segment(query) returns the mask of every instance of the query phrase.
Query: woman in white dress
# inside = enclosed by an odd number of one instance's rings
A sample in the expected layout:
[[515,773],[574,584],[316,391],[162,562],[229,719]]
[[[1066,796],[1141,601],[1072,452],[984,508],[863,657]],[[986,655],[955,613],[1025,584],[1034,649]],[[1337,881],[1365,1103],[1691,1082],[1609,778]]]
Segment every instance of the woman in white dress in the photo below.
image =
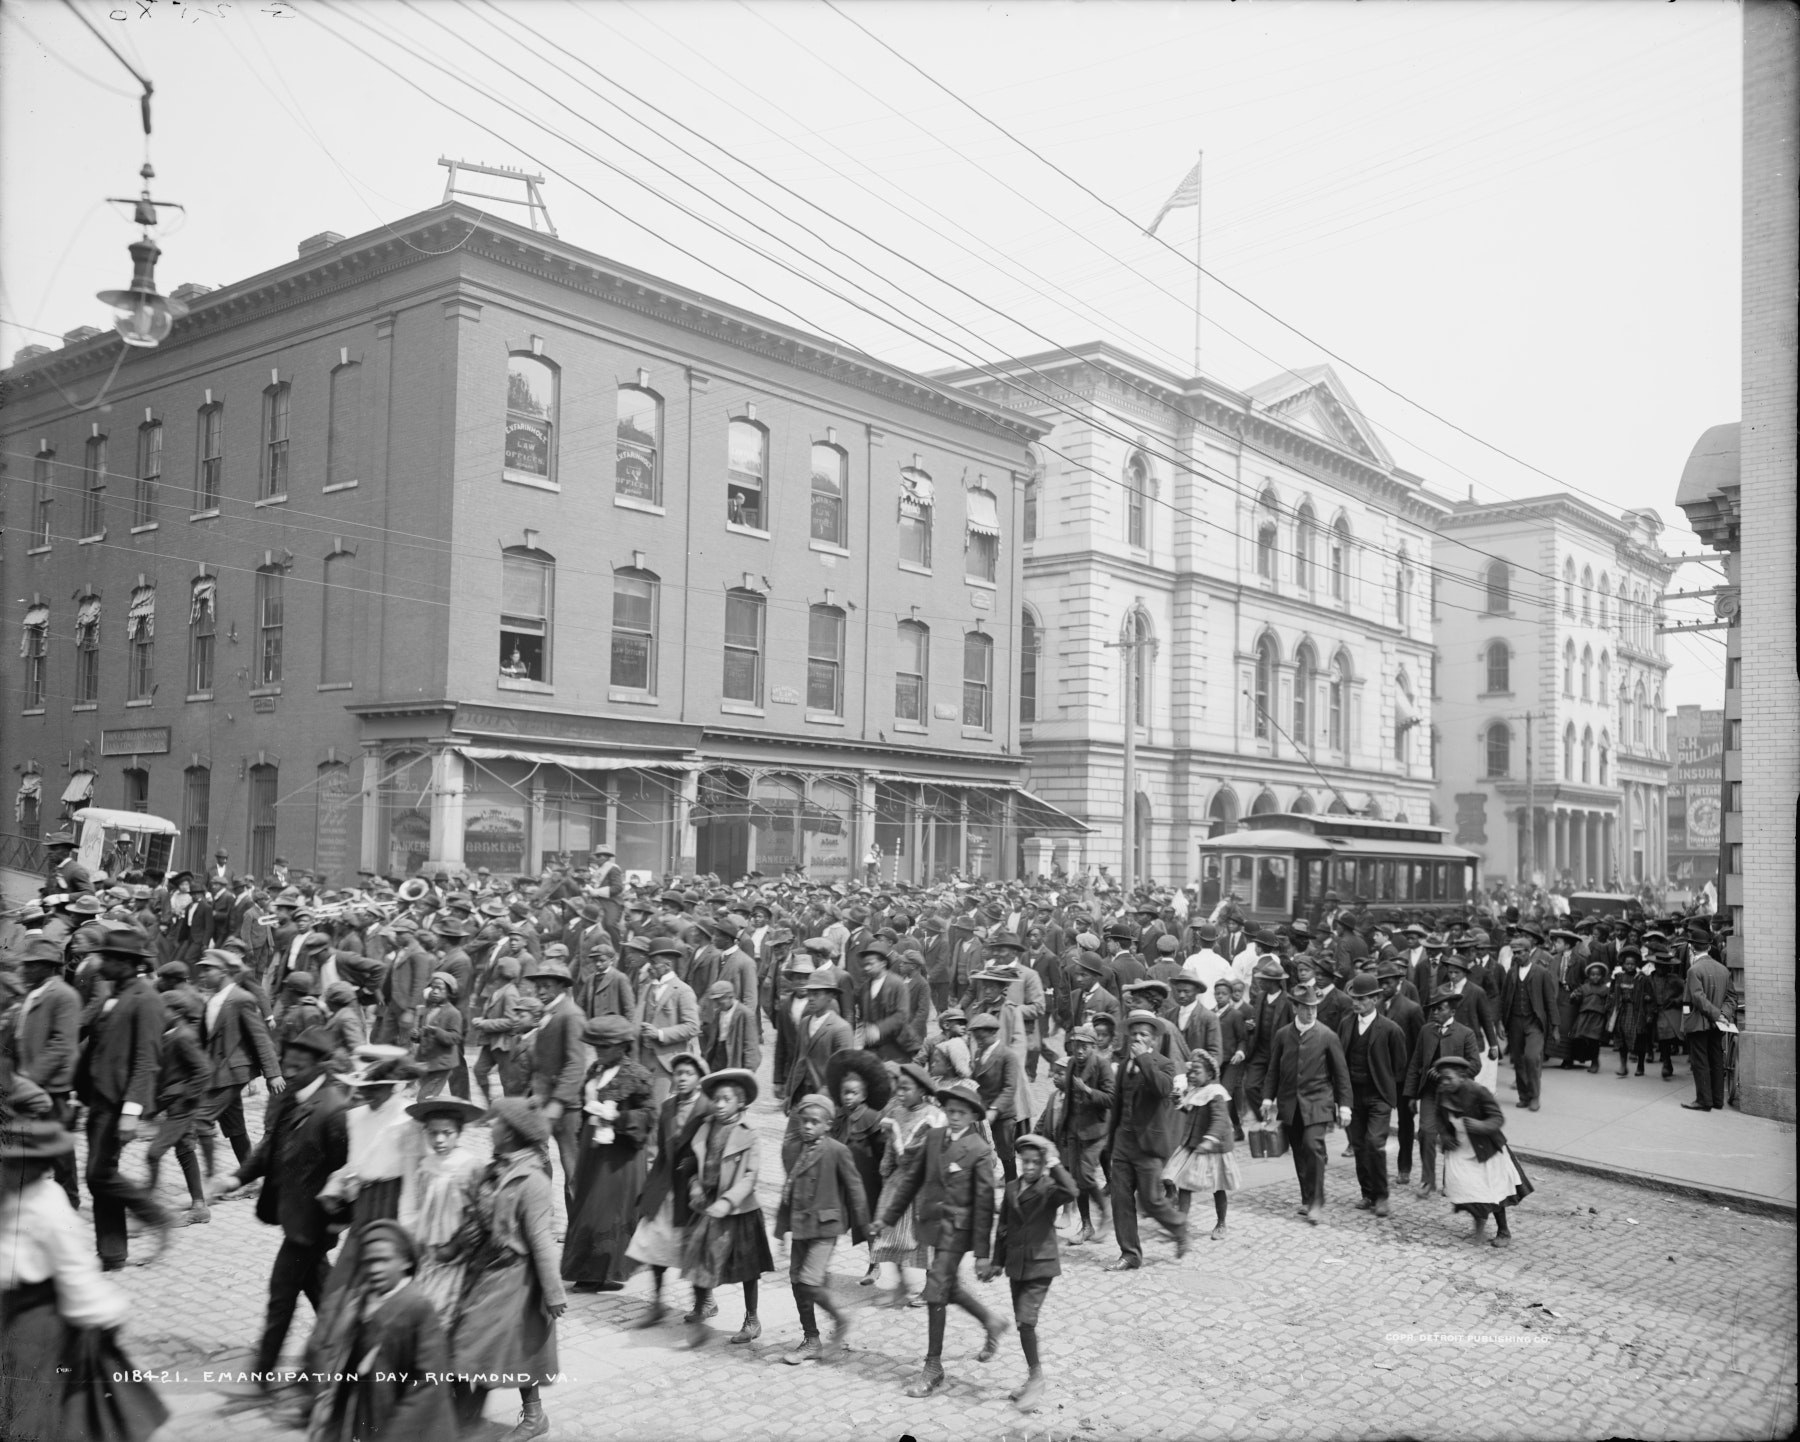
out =
[[1431,1070],[1437,1084],[1437,1120],[1443,1160],[1443,1192],[1453,1209],[1469,1213],[1475,1222],[1469,1240],[1482,1242],[1488,1217],[1492,1215],[1497,1229],[1490,1245],[1501,1249],[1511,1245],[1507,1210],[1534,1190],[1511,1152],[1502,1131],[1503,1113],[1493,1094],[1476,1082],[1466,1057],[1441,1057]]
[[482,1172],[483,1160],[463,1145],[463,1128],[486,1114],[479,1105],[453,1096],[442,1095],[407,1106],[407,1114],[422,1128],[425,1152],[403,1183],[397,1219],[417,1244],[417,1266],[412,1285],[430,1300],[447,1329],[462,1289],[466,1260],[454,1243],[463,1227]]

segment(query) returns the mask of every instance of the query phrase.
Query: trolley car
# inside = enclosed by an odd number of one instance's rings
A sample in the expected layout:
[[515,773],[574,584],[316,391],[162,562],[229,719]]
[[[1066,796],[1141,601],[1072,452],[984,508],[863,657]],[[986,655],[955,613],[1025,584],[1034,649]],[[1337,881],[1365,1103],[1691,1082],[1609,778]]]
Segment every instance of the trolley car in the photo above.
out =
[[1341,903],[1361,906],[1374,915],[1434,914],[1465,909],[1476,896],[1478,853],[1445,843],[1442,828],[1331,814],[1266,814],[1245,818],[1236,830],[1200,842],[1201,904],[1208,912],[1228,895],[1248,922],[1278,924],[1302,917],[1316,919],[1331,894]]

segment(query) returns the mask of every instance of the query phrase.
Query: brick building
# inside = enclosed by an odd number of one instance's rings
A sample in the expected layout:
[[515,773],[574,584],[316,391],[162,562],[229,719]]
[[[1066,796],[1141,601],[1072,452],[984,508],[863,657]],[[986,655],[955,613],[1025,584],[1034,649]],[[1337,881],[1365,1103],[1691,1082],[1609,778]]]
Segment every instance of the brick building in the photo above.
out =
[[1095,836],[1055,843],[1055,861],[1121,864],[1126,641],[1137,641],[1134,874],[1184,884],[1201,876],[1197,843],[1251,813],[1350,811],[1424,823],[1432,817],[1432,531],[1450,507],[1396,465],[1329,366],[1289,373],[1244,393],[1172,373],[1103,342],[1002,363],[1003,380],[978,371],[944,377],[990,402],[1040,416],[1054,427],[1038,449],[1026,514],[1022,627],[1030,671],[1020,697],[1033,789],[1094,825]]
[[629,869],[845,875],[880,843],[884,875],[1014,871],[1028,835],[1080,826],[1023,794],[1016,683],[1026,448],[1044,424],[455,203],[352,238],[315,236],[290,264],[191,298],[192,312],[158,350],[128,355],[98,411],[72,409],[99,389],[120,348],[109,333],[31,357],[8,372],[3,446],[11,483],[1,564],[22,660],[8,667],[0,761],[19,782],[19,831],[53,825],[60,800],[149,809],[182,825],[181,860],[198,867],[216,846],[262,874],[278,855],[336,878],[454,863],[528,871],[610,840]]
[[1488,877],[1572,881],[1581,889],[1661,880],[1666,872],[1666,795],[1671,765],[1665,702],[1666,655],[1660,634],[1663,595],[1675,567],[1657,543],[1663,522],[1650,509],[1611,516],[1575,496],[1559,493],[1513,501],[1459,504],[1441,526],[1439,593],[1440,808],[1455,821],[1454,842],[1484,852]]

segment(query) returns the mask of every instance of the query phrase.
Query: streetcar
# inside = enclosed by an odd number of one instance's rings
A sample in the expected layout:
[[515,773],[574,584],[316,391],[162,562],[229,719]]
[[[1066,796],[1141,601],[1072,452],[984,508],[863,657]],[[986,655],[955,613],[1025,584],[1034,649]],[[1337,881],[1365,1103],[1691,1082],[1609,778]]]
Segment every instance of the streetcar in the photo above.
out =
[[1373,916],[1432,915],[1465,909],[1476,896],[1479,853],[1445,843],[1443,828],[1336,814],[1263,814],[1242,819],[1236,830],[1200,842],[1200,904],[1208,913],[1229,895],[1247,922],[1277,924],[1302,917],[1316,919],[1330,894],[1341,904],[1358,906]]

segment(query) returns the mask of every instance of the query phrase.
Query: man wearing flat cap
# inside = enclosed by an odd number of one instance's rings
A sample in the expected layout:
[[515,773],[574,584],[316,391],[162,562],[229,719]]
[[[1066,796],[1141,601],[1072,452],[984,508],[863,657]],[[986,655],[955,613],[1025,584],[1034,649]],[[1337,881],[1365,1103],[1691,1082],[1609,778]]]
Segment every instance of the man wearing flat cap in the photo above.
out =
[[675,1057],[692,1050],[699,1037],[701,1028],[699,1003],[694,991],[674,974],[673,966],[682,953],[680,944],[669,937],[651,942],[633,1019],[638,1025],[637,1061],[651,1074],[654,1106],[659,1107],[673,1089],[672,1068]]
[[851,1026],[836,1010],[837,987],[834,980],[824,972],[813,971],[802,985],[805,1005],[797,1036],[799,1050],[788,1080],[788,1096],[791,1108],[802,1098],[815,1093],[829,1095],[826,1068],[831,1057],[839,1051],[853,1049],[856,1042]]
[[863,978],[857,1001],[857,1010],[862,1030],[862,1044],[883,1061],[903,1062],[911,1058],[923,1042],[923,1033],[914,1031],[915,1012],[908,983],[891,971],[892,949],[886,941],[875,937],[863,943],[861,950]]
[[566,1203],[572,1206],[582,1085],[589,1057],[581,1036],[585,1018],[570,994],[573,979],[567,965],[558,958],[539,960],[528,967],[525,981],[535,989],[542,1006],[541,1017],[529,1038],[530,1068],[528,1094],[532,1106],[542,1112],[555,1139],[563,1172]]

